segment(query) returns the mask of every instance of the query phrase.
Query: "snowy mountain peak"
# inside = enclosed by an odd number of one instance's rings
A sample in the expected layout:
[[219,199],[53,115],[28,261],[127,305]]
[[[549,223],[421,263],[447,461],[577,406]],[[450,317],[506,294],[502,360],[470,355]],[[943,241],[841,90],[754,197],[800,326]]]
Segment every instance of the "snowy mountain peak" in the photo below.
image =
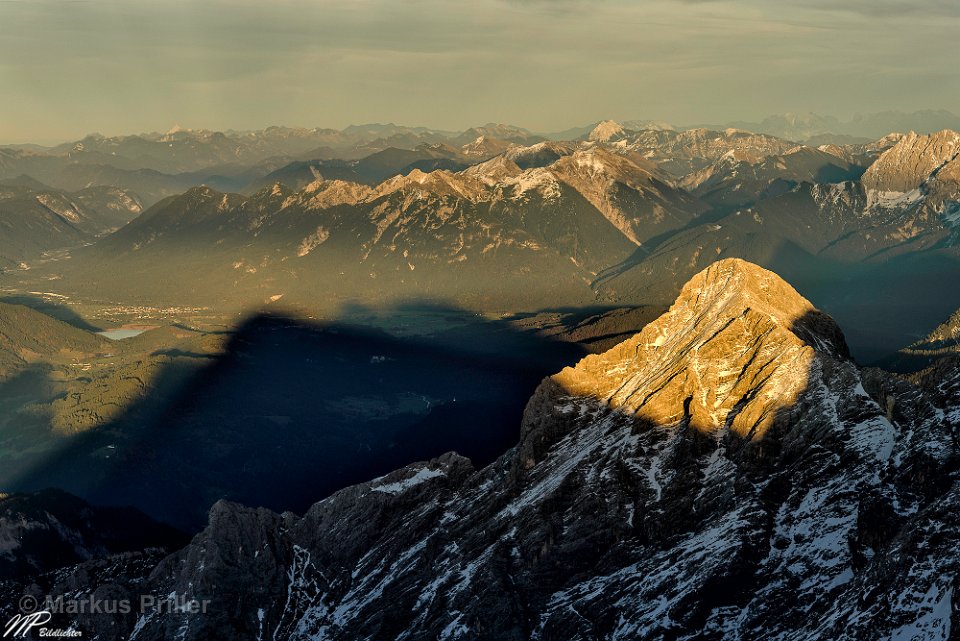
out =
[[597,124],[595,128],[588,134],[588,141],[608,142],[623,137],[625,133],[624,127],[618,122],[611,120],[606,120]]
[[523,173],[519,166],[505,155],[500,155],[491,159],[468,168],[459,173],[479,179],[483,183],[488,186],[492,186]]
[[463,174],[454,174],[445,170],[438,170],[427,172],[415,168],[408,174],[404,176],[395,176],[377,186],[370,195],[371,198],[378,198],[398,192],[406,192],[420,195],[429,194],[436,196],[452,196],[474,201],[480,197],[483,186],[475,177]]

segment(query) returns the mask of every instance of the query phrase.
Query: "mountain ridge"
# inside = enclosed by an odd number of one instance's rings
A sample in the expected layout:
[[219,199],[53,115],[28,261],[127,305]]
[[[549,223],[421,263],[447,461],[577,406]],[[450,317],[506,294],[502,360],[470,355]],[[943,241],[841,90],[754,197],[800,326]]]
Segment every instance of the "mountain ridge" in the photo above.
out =
[[[948,130],[932,136],[890,135],[866,144],[809,146],[739,130],[633,130],[618,124],[623,133],[609,143],[588,140],[509,143],[468,159],[449,143],[423,143],[410,153],[390,148],[357,161],[304,162],[284,165],[274,181],[252,192],[220,188],[219,180],[204,183],[227,204],[222,212],[211,202],[209,216],[194,210],[197,190],[182,192],[108,238],[48,261],[19,259],[35,272],[15,275],[13,286],[29,291],[53,289],[55,294],[90,296],[92,282],[124,302],[142,302],[148,297],[170,303],[236,308],[281,300],[338,307],[350,300],[426,296],[489,311],[545,308],[558,305],[669,303],[690,276],[718,258],[738,256],[780,271],[821,307],[841,316],[855,351],[872,361],[914,341],[960,304],[950,291],[932,297],[926,294],[951,279],[960,255],[960,164],[944,145],[930,147],[924,140],[953,138]],[[158,275],[161,271],[193,284],[174,293]],[[896,311],[877,321],[871,308],[883,304]],[[845,279],[830,279],[824,272],[832,263]],[[844,283],[848,277],[858,280],[851,296]]]

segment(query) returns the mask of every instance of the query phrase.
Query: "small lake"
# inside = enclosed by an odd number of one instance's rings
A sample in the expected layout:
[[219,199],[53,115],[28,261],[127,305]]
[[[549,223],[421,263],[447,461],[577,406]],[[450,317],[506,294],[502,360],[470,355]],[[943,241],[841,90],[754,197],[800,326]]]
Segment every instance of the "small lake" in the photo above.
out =
[[98,332],[96,333],[111,340],[120,340],[134,337],[144,333],[145,330],[139,329],[115,329]]

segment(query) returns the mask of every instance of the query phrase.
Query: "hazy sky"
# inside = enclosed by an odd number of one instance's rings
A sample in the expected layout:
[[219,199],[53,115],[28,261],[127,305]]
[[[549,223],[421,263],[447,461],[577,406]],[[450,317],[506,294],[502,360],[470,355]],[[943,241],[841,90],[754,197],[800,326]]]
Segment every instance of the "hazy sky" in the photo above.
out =
[[729,0],[259,0],[0,0],[0,142],[55,142],[98,131],[107,135],[168,129],[176,123],[193,128],[260,128],[273,124],[336,127],[367,121],[459,129],[492,121],[512,123],[540,131],[557,130],[606,118],[652,118],[683,124],[759,119],[772,113],[816,111],[846,118],[856,112],[942,108],[960,112],[960,3],[956,0]]

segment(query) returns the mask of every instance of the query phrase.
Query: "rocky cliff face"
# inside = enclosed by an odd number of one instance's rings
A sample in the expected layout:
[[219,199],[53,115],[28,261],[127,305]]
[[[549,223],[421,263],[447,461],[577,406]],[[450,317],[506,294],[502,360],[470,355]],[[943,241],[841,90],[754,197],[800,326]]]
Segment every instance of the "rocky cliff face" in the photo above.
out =
[[882,154],[867,170],[862,179],[872,204],[882,207],[900,207],[913,204],[929,198],[935,206],[942,208],[944,198],[955,196],[960,176],[960,134],[949,129],[935,134],[919,135],[911,132]]
[[907,192],[918,187],[941,167],[955,157],[960,150],[960,134],[949,130],[945,130],[935,134],[921,135],[912,132],[899,140],[896,145],[884,152],[862,177],[865,188],[886,192]]
[[[120,593],[176,594],[213,601],[207,614],[146,614],[135,620],[104,616],[87,622],[101,639],[680,639],[947,639],[958,625],[954,598],[960,569],[956,429],[960,396],[934,381],[960,380],[954,365],[930,379],[906,382],[876,370],[861,373],[850,359],[839,328],[774,274],[739,260],[722,260],[694,277],[665,315],[619,346],[545,380],[527,406],[519,445],[483,471],[453,453],[332,494],[300,517],[220,502],[212,510],[209,525],[189,546],[159,563],[142,585],[120,571],[99,573],[96,589]],[[54,595],[77,587],[62,574],[43,585]]]

